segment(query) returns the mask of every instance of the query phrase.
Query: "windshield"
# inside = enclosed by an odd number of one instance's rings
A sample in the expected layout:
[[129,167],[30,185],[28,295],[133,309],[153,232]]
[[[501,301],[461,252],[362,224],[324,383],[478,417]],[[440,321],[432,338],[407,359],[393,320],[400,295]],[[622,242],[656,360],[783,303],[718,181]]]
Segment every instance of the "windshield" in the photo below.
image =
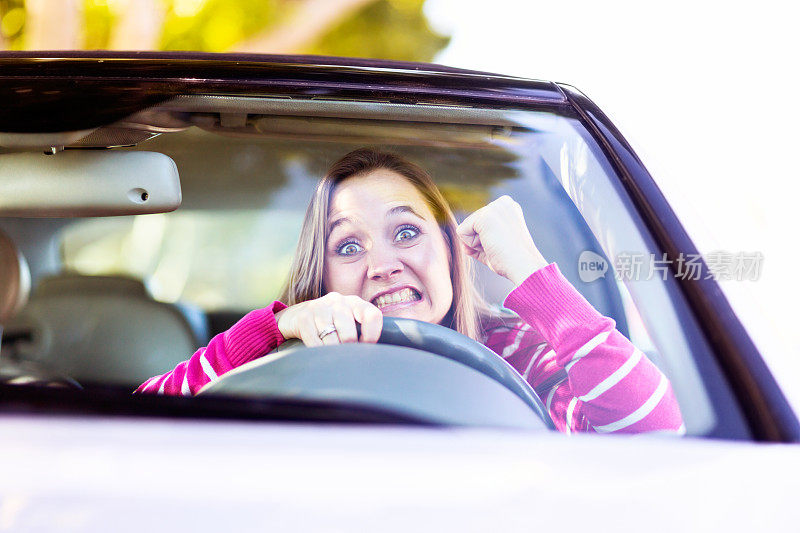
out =
[[[306,210],[321,177],[334,161],[363,145],[388,151],[420,166],[430,175],[460,223],[476,211],[507,194],[521,207],[526,225],[540,252],[599,313],[614,320],[617,329],[669,378],[683,413],[687,433],[703,435],[716,424],[693,353],[708,349],[694,337],[691,319],[675,301],[669,280],[646,266],[632,273],[627,257],[652,258],[656,249],[599,147],[576,118],[545,111],[426,110],[423,106],[372,105],[358,117],[280,116],[266,113],[228,114],[209,111],[190,113],[182,126],[126,150],[155,151],[172,157],[180,173],[183,201],[179,210],[162,214],[66,220],[8,221],[8,229],[26,226],[34,237],[27,245],[35,289],[28,308],[9,326],[2,356],[52,365],[79,382],[124,384],[135,388],[148,375],[165,372],[248,314],[281,297],[294,259]],[[118,290],[130,311],[129,319],[111,326],[102,324],[103,307],[91,302],[94,289],[82,284],[87,276],[104,276],[103,298]],[[492,309],[500,309],[516,284],[474,260],[476,287]],[[148,361],[141,374],[119,375],[113,361],[97,361],[98,354],[120,349],[127,359]],[[54,295],[71,283],[68,305],[53,319]],[[130,320],[154,320],[164,331],[149,323],[147,339],[130,331]],[[180,342],[166,322],[182,323],[185,340]],[[149,299],[164,305],[157,313],[140,302]]]

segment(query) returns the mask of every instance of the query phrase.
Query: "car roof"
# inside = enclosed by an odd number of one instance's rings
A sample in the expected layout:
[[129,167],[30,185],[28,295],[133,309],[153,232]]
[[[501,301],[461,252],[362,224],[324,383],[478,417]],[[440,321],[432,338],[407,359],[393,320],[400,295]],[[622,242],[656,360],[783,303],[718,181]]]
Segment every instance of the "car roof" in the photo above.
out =
[[189,51],[123,51],[101,50],[54,50],[52,51],[0,51],[0,59],[91,59],[125,59],[148,60],[193,61],[218,61],[282,63],[289,63],[301,65],[318,65],[392,69],[401,70],[471,74],[509,78],[513,77],[482,71],[478,71],[430,63],[367,58],[309,55],[242,53],[220,53]]
[[523,109],[547,106],[570,107],[566,97],[555,83],[452,68],[438,65],[382,60],[304,56],[285,56],[250,54],[219,54],[188,52],[65,52],[0,52],[0,99],[15,103],[0,112],[0,132],[28,133],[79,130],[110,124],[131,114],[179,95],[208,94],[235,96],[278,96],[308,99],[347,99],[397,103]]

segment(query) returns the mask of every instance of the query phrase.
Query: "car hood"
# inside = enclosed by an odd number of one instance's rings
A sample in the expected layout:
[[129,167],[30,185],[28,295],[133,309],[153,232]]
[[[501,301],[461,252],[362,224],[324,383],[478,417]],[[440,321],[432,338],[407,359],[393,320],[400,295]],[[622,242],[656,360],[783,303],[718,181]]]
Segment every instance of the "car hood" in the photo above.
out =
[[126,524],[132,532],[157,522],[160,527],[248,530],[279,526],[283,530],[410,530],[515,531],[557,527],[580,530],[602,526],[602,530],[781,530],[793,527],[800,514],[794,501],[800,489],[800,448],[790,445],[771,445],[649,436],[624,437],[489,430],[427,429],[193,421],[38,418],[0,417],[0,495],[3,502],[2,521],[22,529],[35,523],[52,530],[69,520],[83,530],[105,530],[109,523]]

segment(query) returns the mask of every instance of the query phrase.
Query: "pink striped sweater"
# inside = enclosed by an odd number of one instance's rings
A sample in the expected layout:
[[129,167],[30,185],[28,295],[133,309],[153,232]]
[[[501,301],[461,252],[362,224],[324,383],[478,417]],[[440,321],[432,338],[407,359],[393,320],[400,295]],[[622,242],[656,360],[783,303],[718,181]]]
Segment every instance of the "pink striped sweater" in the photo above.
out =
[[[563,276],[554,263],[537,271],[509,294],[503,305],[519,315],[520,320],[513,324],[492,328],[485,333],[484,343],[508,362],[538,391],[559,430],[568,433],[576,431],[634,433],[655,431],[684,432],[681,414],[669,381],[647,357],[615,329],[615,322],[597,312]],[[216,336],[189,359],[170,372],[148,379],[135,392],[193,395],[205,385],[232,369],[268,353],[284,341],[275,321],[275,313],[287,307],[278,301],[268,307],[250,312],[227,331]]]

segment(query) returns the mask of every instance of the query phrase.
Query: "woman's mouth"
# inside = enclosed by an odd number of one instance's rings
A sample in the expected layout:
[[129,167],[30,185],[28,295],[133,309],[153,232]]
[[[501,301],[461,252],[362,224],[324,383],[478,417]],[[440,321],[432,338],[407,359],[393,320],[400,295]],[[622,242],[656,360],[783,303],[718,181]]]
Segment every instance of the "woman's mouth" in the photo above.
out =
[[372,299],[372,303],[383,312],[415,303],[422,300],[420,293],[415,289],[406,287],[390,293],[385,293]]

